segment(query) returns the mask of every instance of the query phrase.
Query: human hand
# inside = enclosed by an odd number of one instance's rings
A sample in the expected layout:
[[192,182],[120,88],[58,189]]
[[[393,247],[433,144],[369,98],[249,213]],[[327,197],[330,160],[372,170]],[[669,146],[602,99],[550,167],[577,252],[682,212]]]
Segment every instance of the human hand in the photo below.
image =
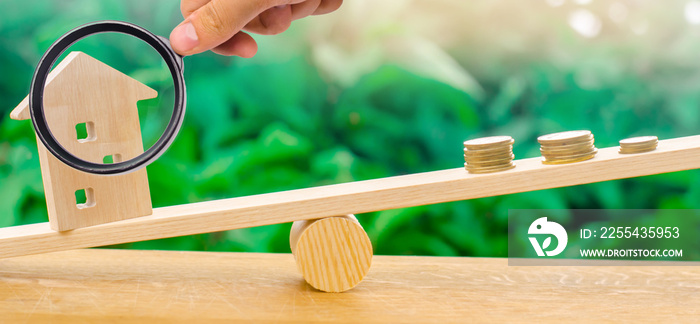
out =
[[318,15],[333,12],[341,6],[343,0],[181,0],[181,10],[185,20],[175,28],[170,35],[171,45],[176,52],[182,55],[192,55],[209,50],[222,55],[235,55],[248,58],[254,56],[257,51],[257,44],[251,36],[242,30],[263,35],[271,35],[278,34],[288,29],[292,21],[311,15]]

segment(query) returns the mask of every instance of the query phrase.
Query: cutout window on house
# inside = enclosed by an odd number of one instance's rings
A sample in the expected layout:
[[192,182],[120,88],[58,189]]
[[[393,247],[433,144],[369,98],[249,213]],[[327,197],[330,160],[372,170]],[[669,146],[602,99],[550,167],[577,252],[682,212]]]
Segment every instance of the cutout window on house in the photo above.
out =
[[94,190],[91,188],[84,189],[80,189],[75,192],[76,201],[76,205],[78,209],[80,209],[92,207],[96,204],[94,196]]
[[85,142],[94,141],[96,138],[94,128],[94,123],[92,122],[87,122],[83,123],[80,123],[76,125],[76,133],[78,142],[82,143]]
[[122,162],[122,159],[121,154],[114,154],[112,155],[108,155],[103,158],[103,164],[111,164],[113,163]]

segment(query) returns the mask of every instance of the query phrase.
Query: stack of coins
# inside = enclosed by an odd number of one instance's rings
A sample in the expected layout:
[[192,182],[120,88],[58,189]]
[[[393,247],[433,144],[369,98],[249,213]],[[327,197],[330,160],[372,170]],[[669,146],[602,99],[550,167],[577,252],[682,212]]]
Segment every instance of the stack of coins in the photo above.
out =
[[541,152],[544,164],[563,164],[584,161],[593,158],[597,152],[597,148],[594,145],[594,138],[590,131],[584,130],[578,131],[570,131],[539,136],[538,141],[541,145]]
[[494,136],[474,139],[464,142],[465,169],[470,173],[488,173],[502,171],[514,168],[515,166],[512,162],[514,158],[512,151],[514,141],[512,137],[508,136]]
[[624,154],[630,154],[647,152],[652,151],[656,149],[658,144],[658,140],[657,136],[643,136],[637,137],[624,139],[619,141],[620,145],[619,153]]

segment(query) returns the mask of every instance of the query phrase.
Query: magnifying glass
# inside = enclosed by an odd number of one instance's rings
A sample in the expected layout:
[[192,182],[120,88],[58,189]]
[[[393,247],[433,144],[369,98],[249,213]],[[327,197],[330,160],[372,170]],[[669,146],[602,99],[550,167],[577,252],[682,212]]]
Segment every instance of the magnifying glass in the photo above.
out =
[[[176,53],[170,46],[169,40],[163,37],[155,35],[141,27],[130,23],[119,21],[98,21],[78,27],[65,34],[50,46],[41,59],[35,71],[31,84],[29,96],[29,108],[32,120],[37,136],[52,155],[72,168],[93,174],[112,175],[124,174],[138,170],[150,164],[163,154],[173,141],[179,130],[184,119],[186,98],[185,86],[183,73],[184,69],[182,57]],[[64,148],[52,133],[44,111],[44,89],[50,70],[57,60],[69,47],[85,37],[101,33],[119,33],[133,36],[145,42],[158,52],[167,65],[173,81],[174,89],[174,105],[171,117],[163,133],[153,145],[141,154],[128,160],[105,164],[88,161],[76,156]]]

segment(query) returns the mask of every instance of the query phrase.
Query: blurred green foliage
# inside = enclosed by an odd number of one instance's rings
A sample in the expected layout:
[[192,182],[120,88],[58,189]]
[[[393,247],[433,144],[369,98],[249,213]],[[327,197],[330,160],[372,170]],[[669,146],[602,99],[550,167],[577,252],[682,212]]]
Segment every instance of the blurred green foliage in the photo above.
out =
[[[384,54],[370,43],[358,47],[347,63],[305,34],[311,33],[317,17],[298,22],[285,35],[258,37],[261,52],[253,59],[226,58],[207,53],[185,58],[189,109],[182,130],[170,150],[147,169],[154,207],[286,190],[463,166],[461,141],[479,136],[505,134],[515,137],[515,153],[518,158],[539,156],[536,137],[547,132],[590,128],[599,147],[614,146],[619,138],[652,133],[662,139],[697,134],[700,123],[700,83],[696,83],[700,68],[687,52],[697,53],[698,42],[686,41],[696,35],[693,30],[678,34],[672,53],[658,57],[650,56],[645,39],[618,42],[611,36],[587,40],[574,32],[545,5],[530,7],[523,15],[542,19],[524,19],[528,29],[519,28],[519,20],[488,20],[496,5],[486,0],[467,5],[455,0],[458,17],[481,17],[490,37],[467,23],[463,29],[447,18],[440,35],[459,35],[461,40],[450,46],[431,42],[431,36],[409,33],[411,23],[391,21],[395,26],[369,30],[375,42],[412,35],[419,63]],[[614,208],[700,208],[700,171],[685,172],[365,214],[358,217],[372,239],[376,254],[507,256],[507,209]],[[35,139],[30,121],[11,121],[7,114],[26,95],[33,70],[44,50],[61,34],[82,23],[105,19],[128,20],[164,36],[181,20],[177,1],[29,1],[0,3],[0,104],[0,227],[46,221],[46,211]],[[121,245],[126,248],[189,250],[287,252],[290,223],[270,226]],[[102,60],[120,58],[115,67],[147,84],[158,84],[169,77],[157,68],[156,57],[120,43],[94,47],[88,54]],[[155,103],[144,102],[141,109],[144,135],[158,132],[162,118],[142,112]],[[352,16],[343,8],[324,21],[342,20]],[[371,69],[357,69],[378,57],[386,58]],[[685,219],[689,228],[699,229],[699,219]],[[166,85],[159,89],[161,96],[171,95]],[[667,18],[650,16],[654,24]],[[656,45],[652,32],[646,42]]]

